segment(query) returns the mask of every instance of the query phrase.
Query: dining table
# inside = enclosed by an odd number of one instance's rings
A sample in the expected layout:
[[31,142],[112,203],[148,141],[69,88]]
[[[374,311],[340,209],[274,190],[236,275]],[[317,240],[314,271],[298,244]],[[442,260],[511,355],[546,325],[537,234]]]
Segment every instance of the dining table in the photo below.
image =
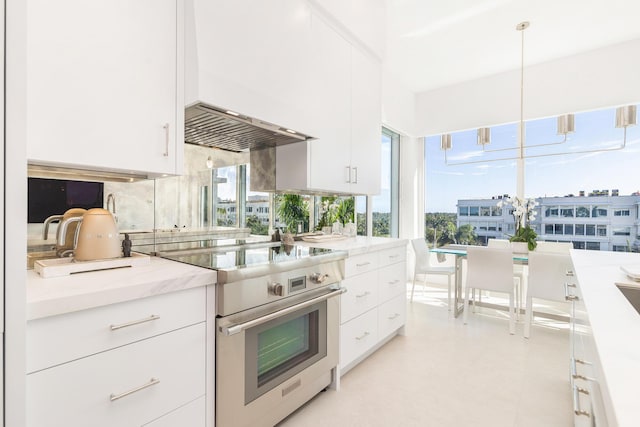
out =
[[[455,277],[453,313],[456,318],[464,311],[464,296],[462,290],[462,273],[463,261],[467,255],[467,249],[470,245],[452,244],[430,249],[430,252],[438,254],[451,255],[455,256]],[[528,252],[513,252],[513,258],[514,264],[527,265],[528,261]]]

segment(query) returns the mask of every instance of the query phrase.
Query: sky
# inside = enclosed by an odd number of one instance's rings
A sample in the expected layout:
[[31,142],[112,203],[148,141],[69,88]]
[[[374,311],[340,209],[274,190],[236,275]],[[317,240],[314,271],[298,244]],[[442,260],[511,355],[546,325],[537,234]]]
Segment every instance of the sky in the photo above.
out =
[[[575,133],[570,134],[565,143],[529,148],[526,152],[529,157],[525,163],[525,197],[578,195],[580,189],[588,193],[594,190],[618,189],[621,195],[627,195],[640,190],[640,126],[628,127],[625,149],[619,150],[610,150],[622,146],[624,130],[615,127],[615,108],[575,114]],[[491,142],[485,150],[504,150],[491,153],[483,153],[476,143],[476,129],[452,134],[452,148],[446,155],[449,164],[445,164],[444,152],[440,150],[440,135],[425,138],[425,212],[456,212],[457,199],[486,198],[503,194],[516,195],[516,161],[512,159],[518,152],[510,148],[517,146],[517,123],[491,127]],[[556,117],[526,122],[525,145],[560,143],[564,139],[556,134]],[[483,160],[487,159],[506,159],[465,165],[452,165],[456,163]],[[610,149],[606,151],[583,153],[585,151]],[[573,152],[569,154],[545,156],[549,154]]]

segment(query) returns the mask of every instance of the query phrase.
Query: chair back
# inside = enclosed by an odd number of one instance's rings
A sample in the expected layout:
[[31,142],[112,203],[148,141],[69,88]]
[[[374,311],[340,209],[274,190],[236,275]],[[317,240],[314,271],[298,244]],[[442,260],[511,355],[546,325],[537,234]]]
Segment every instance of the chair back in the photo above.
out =
[[467,248],[467,287],[504,292],[512,292],[514,287],[513,268],[513,256],[510,248],[495,248],[471,246]]
[[494,248],[507,248],[511,249],[511,243],[509,240],[505,239],[489,239],[487,245],[487,247]]
[[570,254],[570,250],[573,248],[573,244],[570,242],[555,242],[539,241],[538,243],[537,241],[536,252],[553,253]]
[[430,252],[428,247],[424,238],[416,238],[411,240],[411,243],[416,256],[415,266],[416,272],[419,272],[428,270],[430,266]]
[[529,253],[528,262],[528,296],[535,298],[540,298],[555,301],[565,301],[565,294],[564,283],[568,280],[566,275],[567,271],[573,269],[570,255],[566,254],[548,252],[550,253],[538,252],[537,250]]

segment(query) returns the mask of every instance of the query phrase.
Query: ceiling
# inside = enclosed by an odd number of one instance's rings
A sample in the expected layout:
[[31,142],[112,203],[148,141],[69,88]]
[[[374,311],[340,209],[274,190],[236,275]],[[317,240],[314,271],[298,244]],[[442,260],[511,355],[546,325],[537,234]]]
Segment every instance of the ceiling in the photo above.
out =
[[387,16],[387,40],[385,63],[390,72],[414,92],[421,92],[519,68],[521,59],[521,33],[514,28],[522,21],[530,21],[530,26],[524,33],[524,62],[526,66],[634,39],[640,38],[640,1],[632,0],[386,0]]

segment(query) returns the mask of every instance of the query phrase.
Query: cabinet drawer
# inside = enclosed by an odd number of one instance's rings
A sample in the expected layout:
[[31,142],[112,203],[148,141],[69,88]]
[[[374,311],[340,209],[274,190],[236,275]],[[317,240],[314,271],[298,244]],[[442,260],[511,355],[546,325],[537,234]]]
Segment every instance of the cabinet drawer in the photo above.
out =
[[206,319],[205,301],[205,287],[200,287],[112,305],[29,321],[26,330],[26,355],[27,372],[33,372],[163,333],[200,322]]
[[397,248],[387,249],[379,252],[379,266],[384,266],[393,264],[405,261],[406,259],[407,250],[406,246],[395,247]]
[[[100,427],[127,426],[138,426],[156,419],[171,410],[186,404],[205,394],[205,322],[195,325],[35,373],[27,375],[27,398],[26,409],[28,426],[63,426],[67,427],[84,426]],[[159,382],[150,385],[154,379]]]
[[377,344],[378,340],[377,326],[378,318],[377,309],[373,309],[369,311],[341,326],[340,331],[340,367],[344,368]]
[[205,427],[206,410],[205,401],[206,397],[202,396],[196,400],[185,405],[143,426],[144,427],[174,427],[178,426],[193,427]]
[[384,267],[379,270],[379,299],[380,303],[387,301],[399,295],[405,295],[406,291],[406,262],[401,262]]
[[369,253],[353,256],[348,257],[345,261],[345,277],[347,278],[370,271],[378,268],[378,252]]
[[378,334],[380,341],[404,325],[406,320],[406,299],[405,295],[400,295],[393,299],[382,304],[378,308],[378,328],[379,332]]
[[365,312],[373,308],[378,305],[378,271],[371,271],[352,278],[343,280],[342,284],[348,291],[341,295],[341,323],[344,323]]

